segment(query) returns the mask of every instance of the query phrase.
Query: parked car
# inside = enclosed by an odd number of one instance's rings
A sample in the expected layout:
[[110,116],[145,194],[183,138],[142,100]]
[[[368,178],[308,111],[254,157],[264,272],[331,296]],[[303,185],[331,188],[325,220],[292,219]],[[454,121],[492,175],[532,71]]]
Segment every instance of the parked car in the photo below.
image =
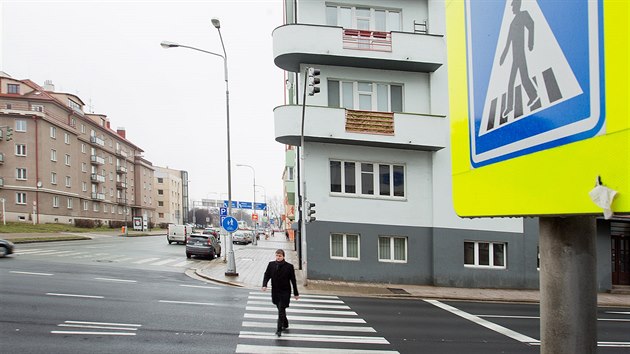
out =
[[182,243],[186,243],[186,237],[194,232],[192,226],[186,225],[181,225],[169,224],[167,228],[167,240],[170,245],[173,242]]
[[212,228],[205,228],[201,233],[206,235],[210,235],[214,236],[218,238],[219,236],[219,232],[216,230]]
[[187,258],[191,258],[191,256],[198,256],[207,257],[211,259],[221,256],[221,246],[220,242],[217,237],[213,235],[201,234],[192,234],[187,237],[186,246],[186,254]]
[[14,249],[14,244],[11,242],[6,240],[0,239],[0,258],[4,257],[4,256],[12,254]]
[[250,235],[252,235],[250,231],[242,230],[237,230],[239,231],[235,231],[232,235],[232,242],[235,244],[248,244],[252,242],[253,242],[253,237]]

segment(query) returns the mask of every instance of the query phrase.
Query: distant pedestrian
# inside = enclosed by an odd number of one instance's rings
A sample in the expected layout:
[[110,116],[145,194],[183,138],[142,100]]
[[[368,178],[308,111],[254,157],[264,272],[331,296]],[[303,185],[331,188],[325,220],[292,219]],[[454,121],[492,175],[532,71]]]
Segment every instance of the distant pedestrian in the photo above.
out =
[[272,303],[278,307],[278,318],[276,335],[281,336],[282,330],[288,329],[289,325],[286,313],[286,308],[289,307],[291,292],[291,285],[293,288],[293,294],[296,300],[300,299],[293,265],[285,261],[285,254],[282,249],[278,249],[275,253],[275,261],[270,261],[265,272],[262,287],[262,291],[266,291],[268,281],[271,280],[271,291]]

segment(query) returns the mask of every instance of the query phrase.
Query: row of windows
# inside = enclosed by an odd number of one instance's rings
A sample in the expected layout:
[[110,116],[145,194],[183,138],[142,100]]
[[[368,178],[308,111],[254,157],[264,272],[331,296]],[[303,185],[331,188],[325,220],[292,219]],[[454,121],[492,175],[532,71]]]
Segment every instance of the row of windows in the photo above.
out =
[[401,14],[400,10],[392,9],[377,9],[365,7],[342,5],[326,5],[326,24],[332,26],[339,26],[345,28],[380,31],[385,32],[401,30]]
[[403,112],[403,86],[397,84],[349,81],[334,80],[328,79],[328,106],[333,107],[368,111],[389,112]]
[[[98,212],[101,208],[101,203],[104,212],[109,213],[111,209],[111,214],[115,214],[117,212],[122,215],[125,210],[125,207],[113,205],[109,206],[108,204],[96,202],[92,202],[92,210]],[[27,204],[27,196],[25,192],[16,192],[16,204],[25,205]],[[60,196],[52,196],[52,205],[54,208],[58,208],[60,204]],[[74,198],[70,197],[66,197],[66,203],[67,209],[73,209],[74,205]],[[83,210],[88,212],[89,208],[89,201],[83,201]],[[130,212],[127,208],[127,214]]]
[[[507,256],[506,243],[496,242],[470,241],[464,241],[464,266],[469,267],[480,267],[506,269]],[[330,235],[330,259],[355,260],[360,260],[360,236],[357,234],[350,234],[334,233]],[[395,236],[378,236],[378,260],[382,262],[392,262],[407,263],[407,237]]]
[[330,192],[335,193],[369,196],[396,197],[405,197],[405,169],[403,165],[349,161],[330,160]]

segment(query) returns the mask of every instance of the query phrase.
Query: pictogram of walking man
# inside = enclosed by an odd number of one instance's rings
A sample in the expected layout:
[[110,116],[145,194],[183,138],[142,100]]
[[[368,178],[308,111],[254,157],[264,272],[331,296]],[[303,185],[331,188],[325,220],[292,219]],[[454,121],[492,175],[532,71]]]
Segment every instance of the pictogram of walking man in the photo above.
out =
[[514,14],[514,18],[510,24],[507,41],[504,49],[500,58],[500,64],[502,66],[510,48],[512,49],[512,65],[508,85],[507,100],[507,105],[502,114],[505,118],[514,108],[514,89],[516,74],[520,72],[521,82],[529,98],[528,106],[532,106],[538,100],[538,92],[529,76],[528,67],[525,52],[525,31],[527,28],[528,34],[528,41],[527,45],[530,52],[534,46],[534,22],[527,11],[521,11],[521,0],[512,0],[512,10]]
[[271,291],[272,303],[278,307],[278,318],[276,335],[281,336],[283,330],[288,329],[289,325],[286,313],[286,308],[289,307],[292,285],[295,300],[299,300],[299,294],[293,265],[285,261],[285,253],[281,248],[275,251],[275,261],[269,262],[263,278],[262,291],[266,291],[268,281],[271,280]]

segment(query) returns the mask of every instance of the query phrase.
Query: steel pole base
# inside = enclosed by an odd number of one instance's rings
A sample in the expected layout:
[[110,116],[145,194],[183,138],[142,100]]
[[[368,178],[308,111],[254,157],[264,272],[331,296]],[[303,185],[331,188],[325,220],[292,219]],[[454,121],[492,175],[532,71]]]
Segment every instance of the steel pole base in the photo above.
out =
[[240,275],[236,272],[236,267],[234,253],[232,249],[228,252],[228,258],[227,269],[225,273],[225,276],[236,276]]

